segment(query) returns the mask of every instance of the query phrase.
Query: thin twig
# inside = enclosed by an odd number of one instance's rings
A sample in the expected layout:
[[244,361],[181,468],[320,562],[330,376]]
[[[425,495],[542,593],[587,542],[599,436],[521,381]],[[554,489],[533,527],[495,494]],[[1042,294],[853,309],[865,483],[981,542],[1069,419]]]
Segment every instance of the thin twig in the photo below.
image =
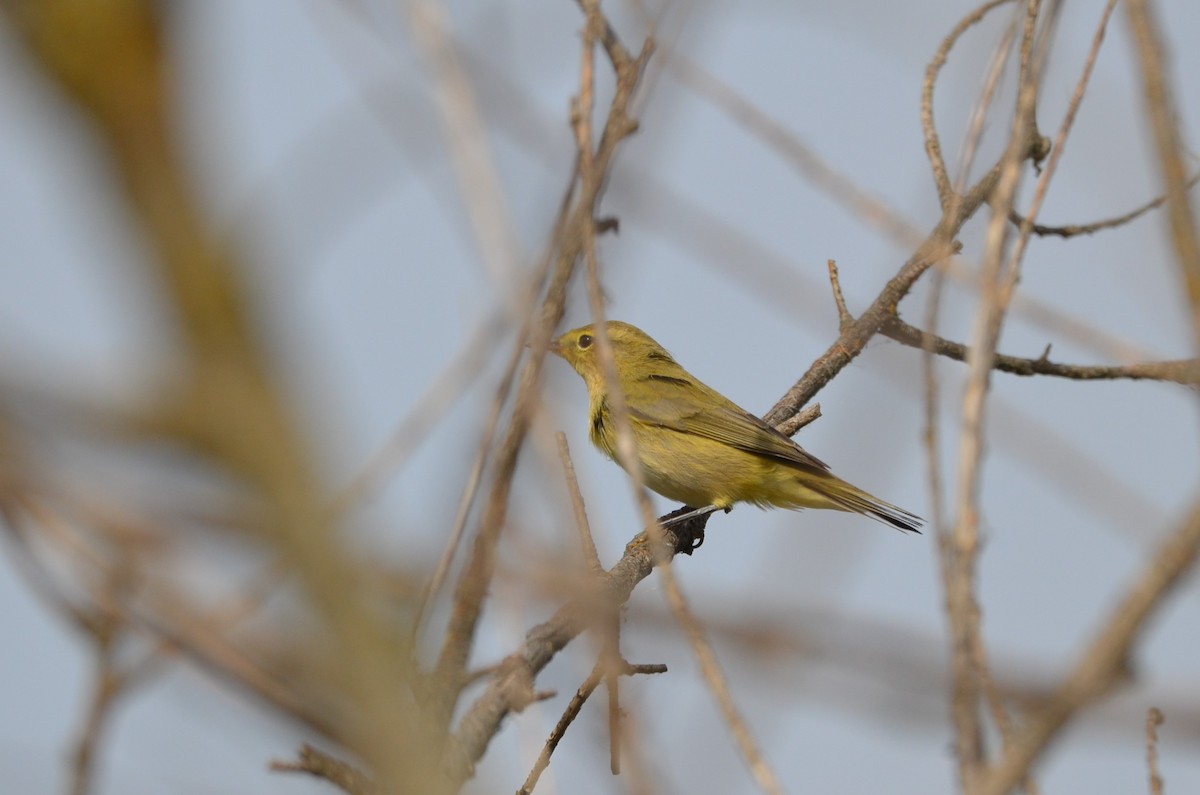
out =
[[[551,757],[570,726],[578,716],[583,706],[605,676],[606,662],[602,660],[597,663],[573,696],[556,725],[547,739],[539,756],[521,788],[517,791],[517,795],[531,795],[541,775],[549,764]],[[647,665],[634,665],[625,663],[618,672],[619,675],[653,674],[666,673],[666,665],[651,664]]]
[[1038,181],[1034,197],[1027,217],[1020,225],[1020,234],[1009,259],[1011,263],[1020,262],[1029,243],[1033,227],[1043,205],[1049,186],[1065,150],[1065,145],[1086,92],[1095,64],[1104,41],[1108,23],[1115,8],[1116,0],[1109,0],[1103,12],[1095,33],[1085,64],[1052,147],[1049,160]]
[[[627,54],[618,45],[619,41],[600,11],[598,0],[580,0],[579,4],[585,15],[580,75],[580,91],[572,106],[572,127],[575,133],[581,180],[584,185],[603,184],[603,175],[596,173],[594,167],[593,136],[595,43],[602,34],[611,42],[607,48],[612,66],[619,72],[623,64],[628,68]],[[602,639],[599,664],[608,695],[608,721],[610,740],[610,770],[615,776],[620,771],[620,720],[618,662],[621,658],[620,647],[620,613],[615,610],[600,623]],[[603,319],[601,293],[598,282],[598,263],[596,251],[597,222],[589,217],[582,226],[583,252],[585,260],[589,300],[599,332],[599,355],[611,388],[616,383],[615,366],[611,345]],[[629,461],[637,462],[623,396],[619,389],[609,389],[617,423],[622,462],[633,475],[642,502],[647,503],[648,498],[640,488],[640,474],[630,468]],[[594,562],[598,570],[600,565],[597,557]],[[594,546],[589,533],[588,542]]]
[[[1021,376],[1043,375],[1075,380],[1156,380],[1188,385],[1200,383],[1200,360],[1193,359],[1138,363],[1129,365],[1082,365],[1053,362],[1048,358],[1048,351],[1035,359],[995,353],[991,367],[995,370]],[[971,352],[965,344],[945,339],[912,326],[897,317],[888,320],[880,330],[881,334],[910,347],[927,350],[937,355],[962,362],[968,361]]]
[[621,771],[621,718],[619,677],[623,661],[620,645],[621,613],[614,611],[604,626],[604,640],[601,651],[600,661],[604,670],[604,679],[608,697],[607,703],[610,750],[610,771],[612,775],[619,775]]
[[538,397],[541,366],[550,335],[563,315],[567,284],[574,268],[575,252],[569,248],[560,253],[542,308],[541,316],[534,325],[533,340],[534,354],[526,360],[509,427],[497,453],[490,494],[480,522],[471,555],[457,581],[451,615],[437,663],[436,672],[438,701],[434,718],[436,727],[443,730],[448,727],[475,636],[475,632],[495,569],[496,552],[504,527],[515,469]]
[[725,675],[699,621],[689,607],[670,569],[666,567],[661,567],[669,605],[686,633],[699,662],[702,674],[714,696],[744,759],[761,790],[772,795],[781,795],[784,791],[777,775],[768,763],[734,701]]
[[1158,742],[1158,728],[1164,724],[1165,720],[1163,713],[1157,707],[1151,707],[1147,712],[1145,727],[1146,735],[1146,753],[1150,795],[1164,795],[1164,784],[1159,765]]
[[938,77],[958,39],[971,27],[978,23],[995,8],[1010,0],[990,0],[958,23],[942,42],[927,67],[922,89],[921,116],[926,151],[930,162],[940,202],[944,212],[949,210],[955,194],[941,150],[933,105],[934,91]]
[[1010,58],[1022,15],[1020,5],[1018,5],[993,51],[981,90],[971,109],[962,147],[958,159],[957,168],[958,172],[946,212],[953,214],[969,181],[983,137],[987,120]]
[[548,766],[552,755],[568,729],[580,712],[583,706],[602,680],[604,664],[598,661],[588,676],[575,693],[545,743],[542,750],[520,789],[517,791],[517,795],[530,795],[534,790],[541,775]]
[[855,320],[849,311],[841,288],[837,266],[835,260],[829,259],[826,264],[839,320],[839,333],[845,333]]
[[[1073,380],[1157,380],[1187,385],[1200,383],[1200,360],[1190,359],[1140,363],[1129,365],[1082,365],[1050,362],[1048,349],[1038,358],[1018,357],[996,353],[993,358],[994,370],[1022,376],[1047,375]],[[888,319],[878,332],[909,347],[966,363],[970,352],[967,346],[915,327],[895,316]],[[842,328],[854,320],[846,308],[838,277],[836,262],[829,260],[830,276]],[[819,416],[818,412],[808,422]]]
[[[1168,195],[1164,194],[1124,214],[1099,221],[1083,224],[1054,225],[1032,224],[1032,233],[1041,236],[1055,236],[1066,238],[1083,235],[1090,235],[1100,231],[1117,228],[1133,221],[1150,211],[1167,203]],[[1010,220],[1018,226],[1026,222],[1026,218],[1014,209],[1010,214]],[[1185,184],[1188,191],[1200,182],[1200,174],[1194,174]]]
[[603,571],[594,539],[591,532],[585,506],[570,454],[568,443],[565,432],[559,431],[556,435],[558,449],[573,510],[575,522],[586,564],[593,573]]
[[932,332],[937,328],[941,303],[945,282],[944,271],[940,268],[934,271],[926,310],[925,323],[930,332],[922,332],[922,363],[924,387],[925,417],[924,441],[930,490],[930,520],[937,542],[939,567],[942,581],[949,582],[951,562],[949,544],[949,528],[945,520],[944,491],[940,452],[939,411],[939,386],[937,376],[936,360],[934,356],[936,335]]
[[[620,612],[616,609],[602,625],[603,642],[601,652],[601,659],[605,673],[604,678],[609,697],[610,766],[614,775],[620,772],[620,741],[619,664],[621,660],[620,643]],[[589,572],[594,576],[602,575],[603,570],[592,535],[573,466],[565,433],[560,431],[556,435],[560,457],[567,482],[581,544]]]

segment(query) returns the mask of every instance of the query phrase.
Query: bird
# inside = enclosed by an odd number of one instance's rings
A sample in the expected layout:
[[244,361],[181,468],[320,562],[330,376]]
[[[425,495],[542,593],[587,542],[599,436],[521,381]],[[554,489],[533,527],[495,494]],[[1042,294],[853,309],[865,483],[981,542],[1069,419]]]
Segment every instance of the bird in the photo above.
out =
[[[616,382],[622,391],[645,485],[662,496],[694,508],[707,507],[729,511],[737,502],[796,510],[806,508],[831,509],[865,515],[902,531],[919,533],[924,519],[884,501],[832,474],[829,466],[757,416],[745,410],[689,373],[654,339],[632,324],[614,320],[605,325],[615,364]],[[589,396],[590,440],[600,451],[617,462],[617,428],[608,382],[601,364],[596,326],[587,325],[568,331],[551,342],[549,350],[566,361],[584,379]]]

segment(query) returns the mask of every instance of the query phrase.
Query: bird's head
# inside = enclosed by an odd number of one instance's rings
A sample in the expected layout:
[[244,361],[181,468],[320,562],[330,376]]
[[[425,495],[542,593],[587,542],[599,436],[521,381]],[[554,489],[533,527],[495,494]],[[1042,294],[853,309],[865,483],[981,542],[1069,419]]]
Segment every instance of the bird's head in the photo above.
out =
[[[647,334],[631,324],[619,321],[609,321],[606,325],[607,334],[612,346],[614,359],[619,379],[624,382],[638,371],[657,362],[674,362],[669,354]],[[566,332],[551,343],[549,350],[564,359],[583,377],[590,391],[604,392],[604,376],[600,361],[598,333],[592,324]]]

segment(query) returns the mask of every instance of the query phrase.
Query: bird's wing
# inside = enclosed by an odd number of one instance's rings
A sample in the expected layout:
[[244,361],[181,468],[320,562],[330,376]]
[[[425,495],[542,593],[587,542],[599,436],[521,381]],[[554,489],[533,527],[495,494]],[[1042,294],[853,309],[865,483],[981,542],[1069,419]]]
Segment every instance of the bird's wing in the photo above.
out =
[[657,400],[630,409],[630,415],[635,420],[714,440],[751,453],[781,460],[795,465],[827,471],[829,467],[762,420],[742,409],[714,390],[698,382],[689,383],[661,377],[656,385]]

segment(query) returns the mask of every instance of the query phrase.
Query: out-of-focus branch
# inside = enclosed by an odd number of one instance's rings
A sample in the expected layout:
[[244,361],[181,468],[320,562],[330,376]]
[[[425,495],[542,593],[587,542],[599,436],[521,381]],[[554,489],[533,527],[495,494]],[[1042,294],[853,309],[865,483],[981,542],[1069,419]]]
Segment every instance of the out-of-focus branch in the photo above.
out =
[[1166,46],[1151,3],[1147,0],[1129,0],[1126,5],[1129,22],[1139,57],[1147,109],[1157,149],[1159,163],[1166,189],[1168,219],[1177,256],[1191,306],[1196,345],[1200,350],[1200,234],[1189,194],[1184,157],[1185,148],[1180,135],[1176,105],[1164,61]]
[[459,185],[459,194],[472,225],[478,257],[515,318],[523,310],[519,276],[520,248],[473,87],[449,27],[448,11],[439,0],[408,0],[410,28],[431,76],[431,91],[440,113],[451,160]]
[[277,772],[302,772],[327,781],[349,795],[380,795],[384,791],[359,769],[310,745],[305,744],[299,751],[298,758],[294,761],[273,761],[270,769]]
[[1107,624],[1082,654],[1076,665],[1044,707],[1027,716],[1021,728],[1004,754],[995,764],[983,771],[976,790],[977,795],[1005,795],[1024,777],[1037,759],[1043,755],[1056,735],[1074,715],[1107,693],[1127,675],[1130,655],[1136,643],[1148,627],[1149,620],[1165,599],[1195,564],[1200,546],[1200,503],[1197,503],[1180,526],[1157,550],[1140,577],[1126,593]]
[[124,689],[124,683],[114,666],[111,646],[99,646],[93,677],[92,692],[72,757],[70,792],[74,795],[85,795],[92,790],[93,777],[97,749],[105,729],[111,718],[111,709]]
[[921,236],[908,221],[885,203],[859,186],[820,157],[784,125],[696,62],[681,54],[672,53],[666,63],[672,75],[695,93],[723,111],[730,120],[750,131],[764,144],[777,152],[808,181],[824,189],[827,194],[855,215],[883,233],[907,245],[920,245]]
[[[155,639],[158,645],[222,682],[250,694],[266,704],[328,738],[344,741],[344,703],[334,703],[310,687],[300,694],[296,685],[283,681],[251,653],[236,645],[226,634],[245,612],[245,604],[237,605],[237,611],[221,610],[219,619],[193,609],[184,595],[146,577],[141,563],[128,561],[128,551],[100,555],[85,546],[82,539],[69,538],[64,518],[35,495],[23,492],[4,495],[0,509],[6,536],[13,542],[14,559],[27,576],[28,584],[50,608],[90,637],[101,639],[114,631],[110,625],[119,620],[120,626]],[[93,594],[93,601],[107,606],[100,612],[74,603],[59,586],[49,564],[35,550],[34,533],[41,542],[49,542],[59,557],[70,562],[72,580],[109,582],[124,570],[139,578],[136,593]],[[122,668],[123,686],[144,672],[145,665]]]
[[[896,625],[894,621],[837,608],[782,604],[767,606],[736,594],[709,592],[700,618],[720,645],[733,650],[745,675],[799,703],[815,699],[828,706],[854,711],[878,725],[886,725],[901,733],[944,731],[945,704],[950,682],[942,636],[934,632]],[[993,675],[998,695],[1013,708],[1035,713],[1052,698],[1063,670],[1055,662],[1036,655],[1007,653],[1002,649],[994,654]],[[1173,740],[1183,747],[1200,740],[1200,700],[1183,679],[1174,687],[1166,683],[1152,691],[1153,700],[1172,704]],[[1112,740],[1128,734],[1129,721],[1143,717],[1144,688],[1127,692],[1119,702],[1097,707],[1078,727],[1079,732],[1101,732]],[[677,629],[670,611],[650,603],[630,608],[624,631],[629,638],[661,638]],[[860,692],[863,683],[873,683],[869,692]]]
[[[173,402],[164,407],[164,428],[203,451],[259,489],[272,516],[269,523],[278,552],[295,568],[340,650],[338,678],[357,704],[348,742],[392,785],[421,790],[425,780],[419,772],[430,757],[422,748],[424,733],[396,686],[396,674],[405,670],[405,657],[368,608],[361,580],[336,543],[322,509],[321,489],[300,430],[276,383],[272,365],[259,338],[248,297],[231,252],[224,249],[206,226],[173,136],[171,84],[164,26],[172,9],[146,0],[118,0],[102,4],[81,0],[46,3],[10,2],[3,3],[12,24],[44,71],[94,124],[93,128],[113,158],[118,187],[143,224],[182,344],[176,361],[181,375]],[[398,740],[397,726],[408,736]]]
[[[599,264],[595,246],[596,226],[594,221],[583,229],[583,238],[589,303],[596,334],[598,358],[606,384],[606,399],[609,403],[616,430],[616,451],[619,462],[629,475],[634,499],[653,547],[661,548],[661,533],[645,484],[629,414],[627,399],[618,379],[612,344],[608,337],[606,313],[599,278]],[[771,795],[782,795],[782,786],[732,697],[726,676],[698,620],[690,608],[671,566],[671,555],[660,559],[658,567],[668,603],[683,628],[698,660],[703,678],[711,691],[738,747],[760,789]],[[580,156],[583,185],[604,175],[595,172],[591,156],[591,116],[593,89],[593,44],[598,31],[608,27],[600,14],[598,0],[579,0],[588,20],[584,40],[581,90],[573,120]],[[614,732],[612,771],[618,772],[617,737]],[[617,682],[614,677],[610,682],[610,698],[615,698]]]

